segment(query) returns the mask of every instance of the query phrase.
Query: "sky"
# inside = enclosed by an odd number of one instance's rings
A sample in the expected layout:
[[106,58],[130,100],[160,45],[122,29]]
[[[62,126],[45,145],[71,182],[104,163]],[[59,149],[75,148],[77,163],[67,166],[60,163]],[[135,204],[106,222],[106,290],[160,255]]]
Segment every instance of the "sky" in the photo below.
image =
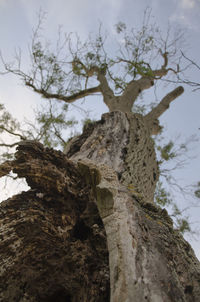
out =
[[[58,26],[62,25],[65,32],[77,32],[84,40],[88,35],[88,33],[97,31],[100,23],[101,22],[110,35],[114,35],[114,25],[120,21],[124,22],[129,26],[138,26],[141,22],[144,10],[148,5],[152,10],[152,14],[160,28],[164,30],[170,24],[172,28],[180,28],[184,30],[186,43],[187,54],[191,59],[200,64],[200,28],[199,24],[200,16],[200,0],[96,0],[75,0],[71,1],[61,0],[0,0],[0,49],[4,57],[7,61],[12,61],[14,56],[14,50],[19,47],[22,51],[22,56],[25,67],[29,65],[28,56],[28,45],[30,45],[32,30],[36,25],[38,12],[41,9],[47,13],[44,29],[44,35],[49,39],[55,40],[57,34]],[[185,87],[185,93],[175,101],[161,118],[161,124],[165,126],[167,138],[176,138],[180,133],[183,140],[194,134],[199,138],[200,136],[200,91],[193,92],[191,87]],[[37,95],[27,88],[23,87],[19,79],[13,76],[8,75],[4,76],[0,76],[0,103],[4,103],[7,109],[17,118],[22,121],[24,117],[31,120],[33,116],[33,109],[44,101]],[[192,151],[192,156],[196,157],[191,159],[185,169],[176,173],[177,178],[183,186],[200,181],[200,146],[198,142]],[[102,101],[94,102],[91,97],[85,106],[85,108],[90,110],[91,117],[98,119],[107,109]],[[200,228],[200,207],[189,210],[190,220],[194,222],[195,228]],[[200,258],[200,235],[186,237],[195,249],[196,255]],[[12,195],[14,190],[4,189],[4,185],[0,183],[1,196],[0,200],[4,199],[6,195]],[[200,82],[200,73],[196,70],[192,70],[190,74],[191,78]],[[183,197],[178,195],[176,201],[180,204],[184,203],[183,207],[187,206],[187,202]],[[72,110],[72,115],[78,116],[76,111]],[[21,187],[17,185],[16,190],[20,190]],[[147,96],[153,99],[154,94]],[[2,67],[0,64],[0,71]]]

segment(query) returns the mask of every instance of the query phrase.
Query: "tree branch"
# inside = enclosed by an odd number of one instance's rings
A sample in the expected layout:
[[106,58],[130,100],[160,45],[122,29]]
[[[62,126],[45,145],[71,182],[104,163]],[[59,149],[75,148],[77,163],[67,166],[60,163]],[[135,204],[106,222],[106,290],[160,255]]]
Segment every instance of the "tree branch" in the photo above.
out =
[[144,117],[148,120],[152,120],[152,121],[160,117],[169,107],[170,103],[184,92],[184,90],[182,86],[179,86],[165,96],[161,101],[156,107],[152,109],[153,110]]
[[61,100],[65,102],[70,103],[94,93],[101,92],[100,86],[98,86],[82,90],[74,94],[69,96],[65,96],[61,94],[55,93],[50,93],[46,91],[43,89],[39,89],[34,85],[30,82],[25,82],[26,86],[33,88],[32,89],[43,97],[49,99],[54,99]]
[[97,78],[100,83],[100,89],[104,98],[105,99],[109,99],[114,97],[114,94],[112,90],[109,85],[105,75],[106,74],[106,70],[102,70],[102,69],[95,65],[91,65],[89,68],[84,65],[80,60],[74,60],[73,63],[73,65],[79,64],[85,72],[87,74],[83,75],[83,74],[81,75],[88,77],[86,78],[91,77],[96,73],[97,74]]
[[181,51],[182,56],[193,65],[198,69],[200,70],[200,67],[197,63],[190,59]]
[[137,80],[133,80],[129,82],[122,95],[122,98],[129,102],[133,105],[140,93],[144,90],[149,88],[154,85],[154,83],[153,78],[145,76],[144,76]]
[[108,82],[105,75],[102,71],[98,70],[98,74],[97,78],[100,83],[100,89],[102,94],[104,98],[105,104],[107,99],[110,99],[114,97],[114,94],[112,90],[108,84]]
[[131,64],[137,69],[137,73],[142,76],[141,77],[141,78],[137,80],[133,80],[129,82],[127,86],[122,95],[122,97],[132,103],[132,106],[139,95],[142,91],[148,89],[152,86],[154,85],[154,80],[158,80],[167,75],[168,72],[171,71],[177,74],[178,72],[178,67],[176,71],[172,68],[166,68],[168,64],[168,52],[163,53],[160,51],[161,54],[164,60],[164,62],[160,69],[152,70],[149,64],[144,62],[142,63],[149,68],[148,69],[147,71],[142,71],[142,68],[140,71],[140,64],[129,61],[124,59],[119,59],[122,61],[126,63]]
[[[170,68],[166,68],[168,64],[168,54],[170,54],[166,51],[163,53],[160,49],[160,53],[164,60],[164,62],[160,69],[154,70],[152,70],[152,76],[156,79],[162,78],[163,76],[167,75],[168,72],[171,71],[176,74],[179,72],[179,66],[177,63],[177,70],[174,69],[169,67]],[[157,77],[159,78],[156,78]]]
[[16,133],[11,130],[10,130],[5,127],[1,125],[0,124],[0,129],[1,129],[10,134],[16,136],[18,136],[21,140],[25,140],[27,138],[19,133]]
[[19,141],[11,144],[4,143],[0,143],[0,147],[7,147],[12,148],[18,145]]

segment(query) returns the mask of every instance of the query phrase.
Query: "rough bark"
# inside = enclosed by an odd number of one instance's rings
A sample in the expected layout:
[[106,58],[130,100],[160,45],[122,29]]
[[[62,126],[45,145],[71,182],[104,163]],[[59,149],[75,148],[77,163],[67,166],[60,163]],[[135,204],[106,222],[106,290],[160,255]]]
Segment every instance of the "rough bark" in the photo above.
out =
[[85,130],[81,136],[76,138],[70,142],[65,151],[66,155],[72,159],[77,161],[81,159],[89,159],[98,164],[101,163],[113,168],[118,174],[120,181],[125,190],[130,189],[140,196],[145,198],[148,202],[152,202],[156,184],[159,176],[158,164],[157,164],[153,141],[150,136],[151,130],[148,124],[143,116],[139,114],[125,113],[119,111],[108,113],[103,115],[101,121],[89,125]]
[[105,231],[95,203],[90,196],[90,188],[86,184],[77,167],[61,153],[49,149],[45,149],[39,144],[35,142],[24,142],[18,148],[16,159],[13,163],[14,171],[21,177],[25,177],[32,189],[1,203],[0,208],[0,250],[1,254],[0,261],[0,301],[4,302],[29,301],[60,301],[95,301],[109,301],[109,278],[108,255]]
[[133,194],[128,194],[121,189],[115,172],[106,166],[102,165],[95,167],[93,163],[87,162],[81,162],[80,165],[84,167],[85,174],[89,183],[93,183],[93,186],[96,197],[98,208],[103,221],[107,237],[109,256],[110,275],[111,297],[110,301],[115,302],[141,302],[145,301],[154,302],[172,302],[199,301],[200,293],[200,265],[190,246],[183,238],[180,234],[173,230],[173,223],[166,210],[163,210],[151,203],[142,200]]
[[[161,210],[153,204],[153,194],[159,174],[149,127],[145,117],[123,113],[118,111],[103,115],[101,121],[91,124],[85,128],[82,135],[71,140],[64,154],[60,152],[45,148],[37,142],[23,142],[19,145],[15,161],[6,163],[1,170],[1,176],[11,169],[21,177],[25,177],[31,189],[0,204],[1,255],[0,262],[0,301],[88,301],[137,302],[147,301],[154,302],[200,301],[200,265],[188,243],[173,228],[172,221],[165,210]],[[109,289],[109,273],[110,275],[110,292]]]

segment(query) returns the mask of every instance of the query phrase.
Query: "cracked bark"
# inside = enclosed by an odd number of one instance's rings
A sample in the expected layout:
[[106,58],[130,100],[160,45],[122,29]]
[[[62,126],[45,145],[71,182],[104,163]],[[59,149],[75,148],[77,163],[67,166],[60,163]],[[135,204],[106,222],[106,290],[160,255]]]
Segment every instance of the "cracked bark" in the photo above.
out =
[[43,147],[40,143],[29,141],[21,142],[18,147],[15,160],[0,167],[1,177],[11,169],[21,177],[25,177],[31,189],[1,203],[0,208],[1,252],[0,265],[0,300],[4,302],[25,301],[66,301],[70,302],[85,301],[139,302],[144,301],[156,302],[199,301],[200,291],[200,266],[189,244],[173,228],[172,222],[166,211],[155,206],[152,201],[155,185],[159,175],[152,141],[150,136],[151,130],[144,116],[116,111],[103,115],[101,120],[85,127],[83,134],[70,141],[64,153]]
[[0,302],[27,301],[109,301],[109,278],[108,255],[105,231],[95,203],[90,194],[90,189],[83,178],[76,164],[69,160],[60,152],[44,148],[37,142],[26,141],[19,144],[16,156],[16,160],[12,162],[13,171],[17,173],[19,177],[25,177],[31,189],[1,203],[0,208],[0,222],[1,236],[0,249],[1,253],[0,268]]

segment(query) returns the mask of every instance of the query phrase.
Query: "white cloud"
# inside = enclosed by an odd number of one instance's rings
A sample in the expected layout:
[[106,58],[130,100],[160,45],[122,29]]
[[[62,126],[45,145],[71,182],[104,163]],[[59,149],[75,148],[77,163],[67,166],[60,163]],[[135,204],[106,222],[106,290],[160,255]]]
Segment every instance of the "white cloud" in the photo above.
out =
[[195,1],[193,0],[181,0],[180,6],[184,9],[190,9],[194,8],[195,4]]
[[7,4],[6,0],[0,0],[0,7],[5,6]]
[[170,21],[177,23],[182,26],[183,26],[188,29],[197,32],[199,32],[199,28],[200,8],[200,0],[174,0],[174,7],[172,15],[169,17]]

